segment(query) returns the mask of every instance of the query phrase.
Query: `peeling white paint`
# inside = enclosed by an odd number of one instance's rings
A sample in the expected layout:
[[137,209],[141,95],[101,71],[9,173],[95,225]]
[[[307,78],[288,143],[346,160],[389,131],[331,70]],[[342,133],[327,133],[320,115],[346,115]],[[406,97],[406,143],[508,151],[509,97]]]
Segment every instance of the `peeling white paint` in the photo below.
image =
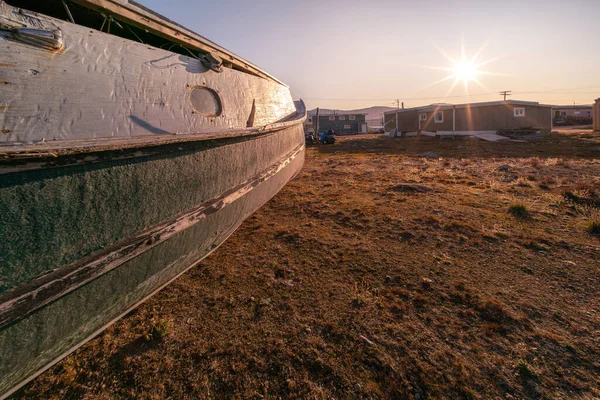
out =
[[[0,128],[11,132],[0,136],[0,143],[29,142],[74,139],[84,139],[148,135],[201,133],[244,128],[252,109],[252,102],[256,98],[255,127],[275,122],[295,112],[295,108],[288,88],[273,81],[226,68],[221,74],[208,70],[197,59],[170,52],[48,17],[40,16],[41,25],[59,27],[62,32],[65,47],[64,51],[56,53],[15,41],[7,31],[0,32],[0,63],[16,65],[11,68],[0,68],[0,80],[8,82],[0,92],[0,104],[11,104],[0,115]],[[220,117],[208,118],[194,113],[189,101],[189,88],[202,84],[216,91],[221,99],[223,110]],[[0,22],[7,23],[7,14],[14,20],[13,8],[3,3],[0,6]]]

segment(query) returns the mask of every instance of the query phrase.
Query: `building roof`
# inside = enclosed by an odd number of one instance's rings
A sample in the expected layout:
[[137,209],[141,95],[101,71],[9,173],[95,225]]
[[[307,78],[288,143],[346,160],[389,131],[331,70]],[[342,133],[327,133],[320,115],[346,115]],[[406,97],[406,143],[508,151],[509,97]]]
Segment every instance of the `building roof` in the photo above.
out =
[[567,105],[561,106],[559,105],[553,106],[553,108],[558,109],[589,109],[593,108],[593,105],[591,104],[587,105]]
[[428,105],[416,107],[400,109],[385,112],[384,114],[392,114],[397,112],[416,111],[424,111],[443,110],[457,108],[457,109],[464,108],[480,107],[485,106],[504,105],[508,104],[513,105],[524,105],[546,107],[554,107],[554,106],[545,104],[541,104],[538,102],[525,101],[517,100],[508,100],[504,101],[497,101],[473,103],[456,104],[456,105],[448,103],[436,103]]
[[[352,115],[368,115],[368,113],[363,113],[345,112],[338,112],[334,113],[319,113],[319,117],[326,116],[338,116],[343,115],[341,116]],[[316,117],[316,114],[315,115]]]

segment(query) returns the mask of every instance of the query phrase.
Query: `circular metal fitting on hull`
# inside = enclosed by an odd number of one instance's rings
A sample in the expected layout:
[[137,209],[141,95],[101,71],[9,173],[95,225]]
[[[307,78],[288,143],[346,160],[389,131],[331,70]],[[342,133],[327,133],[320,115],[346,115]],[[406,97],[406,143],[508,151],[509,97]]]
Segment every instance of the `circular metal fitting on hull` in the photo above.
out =
[[192,107],[196,113],[206,117],[214,117],[219,116],[222,112],[222,104],[219,96],[216,91],[202,86],[196,86],[191,89],[189,96]]

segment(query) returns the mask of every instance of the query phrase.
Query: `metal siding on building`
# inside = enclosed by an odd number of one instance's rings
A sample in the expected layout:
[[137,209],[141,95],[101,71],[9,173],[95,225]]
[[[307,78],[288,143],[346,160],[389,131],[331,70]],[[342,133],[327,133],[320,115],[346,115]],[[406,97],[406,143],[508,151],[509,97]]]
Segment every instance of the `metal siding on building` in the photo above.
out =
[[553,109],[555,113],[559,111],[559,116],[577,116],[584,117],[588,116],[589,112],[591,116],[592,108],[592,107],[570,108],[563,108],[557,107]]
[[[438,109],[431,111],[427,112],[427,120],[422,122],[421,123],[421,130],[434,132],[439,131],[453,131],[452,109],[446,109],[444,110]],[[442,112],[443,116],[443,121],[439,123],[435,121],[435,114],[438,112]],[[418,127],[418,121],[417,124]]]
[[595,102],[593,108],[593,127],[595,131],[600,131],[600,98],[597,98]]
[[[436,132],[442,131],[446,132],[457,131],[496,131],[501,129],[522,128],[529,127],[541,129],[545,131],[551,131],[552,110],[550,106],[527,104],[515,104],[508,103],[484,106],[460,107],[455,109],[456,124],[454,129],[452,106],[445,105],[443,110],[439,109],[421,110],[417,109],[405,110],[398,110],[398,132],[415,132],[419,130],[419,114],[427,113],[427,119],[420,122],[420,130]],[[385,113],[385,129],[387,133],[396,129],[396,112]],[[522,117],[514,117],[514,108],[524,108],[526,114]],[[440,110],[443,114],[443,122],[435,123],[435,112]]]
[[396,126],[395,122],[396,114],[394,113],[385,113],[384,116],[384,131],[387,132],[391,132],[395,130]]
[[[501,129],[522,128],[527,127],[540,128],[544,130],[551,130],[551,122],[552,116],[551,107],[547,106],[521,105],[509,104],[502,104],[498,105],[460,108],[456,108],[456,131],[495,131]],[[525,108],[525,117],[514,117],[514,108]]]
[[419,114],[417,110],[411,110],[409,111],[403,111],[399,112],[399,128],[398,128],[400,132],[414,132],[418,131],[418,114]]
[[[365,119],[365,115],[355,115],[355,120],[349,120],[349,114],[338,114],[334,115],[323,115],[319,116],[319,127],[320,133],[331,128],[336,134],[351,133],[356,133],[360,132],[360,124],[366,123]],[[339,120],[339,116],[344,116],[346,120]],[[334,117],[334,120],[329,120],[329,117]],[[346,124],[350,126],[350,128],[345,128]]]

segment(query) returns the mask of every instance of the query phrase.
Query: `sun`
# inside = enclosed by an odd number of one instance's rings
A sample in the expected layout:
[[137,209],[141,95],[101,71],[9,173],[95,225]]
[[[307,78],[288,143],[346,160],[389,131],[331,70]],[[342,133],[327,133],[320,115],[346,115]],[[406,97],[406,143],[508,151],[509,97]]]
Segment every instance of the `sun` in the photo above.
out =
[[464,42],[461,41],[461,49],[459,58],[453,58],[436,45],[437,50],[449,61],[450,67],[436,67],[426,66],[426,68],[445,71],[449,71],[449,74],[427,86],[428,87],[433,86],[445,81],[453,81],[445,95],[444,98],[448,96],[455,88],[458,84],[462,82],[464,87],[464,91],[467,96],[469,95],[469,82],[473,82],[483,89],[488,90],[480,80],[481,75],[493,75],[502,76],[502,74],[498,74],[481,70],[481,67],[499,59],[501,57],[497,57],[483,61],[480,60],[480,55],[488,43],[484,43],[472,57],[466,58]]
[[456,79],[465,83],[476,80],[478,72],[477,65],[472,61],[464,61],[464,60],[455,64],[453,68],[453,75]]

